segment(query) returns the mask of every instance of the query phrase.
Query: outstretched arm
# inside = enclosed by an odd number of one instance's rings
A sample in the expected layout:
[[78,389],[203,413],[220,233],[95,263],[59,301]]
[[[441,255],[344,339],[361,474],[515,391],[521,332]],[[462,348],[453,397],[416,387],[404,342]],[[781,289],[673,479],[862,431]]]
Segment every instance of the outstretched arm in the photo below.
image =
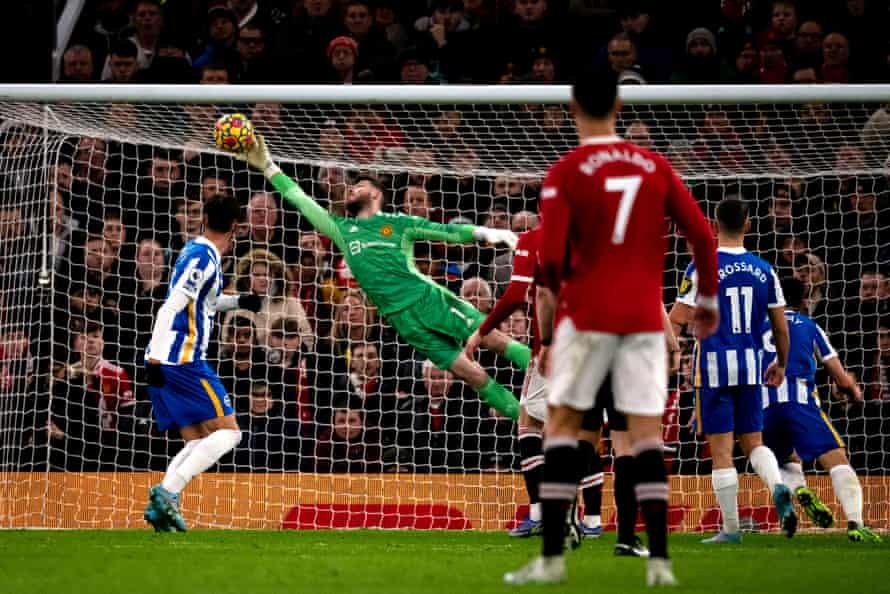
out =
[[314,228],[331,239],[336,244],[338,248],[342,249],[342,239],[333,217],[312,198],[303,191],[299,184],[283,173],[279,167],[274,163],[262,137],[257,133],[255,143],[247,153],[239,156],[255,169],[259,170],[288,203],[302,213]]
[[440,241],[448,243],[470,243],[476,241],[481,241],[496,245],[505,245],[512,249],[515,248],[518,238],[512,231],[471,225],[455,225],[435,223],[415,216],[415,224],[406,231],[406,237],[411,240],[419,240]]

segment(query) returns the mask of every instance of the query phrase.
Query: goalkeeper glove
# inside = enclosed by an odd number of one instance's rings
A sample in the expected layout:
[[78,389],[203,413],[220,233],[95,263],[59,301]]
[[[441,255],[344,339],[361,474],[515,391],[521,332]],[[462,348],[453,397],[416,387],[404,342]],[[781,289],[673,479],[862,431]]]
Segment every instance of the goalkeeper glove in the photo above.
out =
[[256,134],[254,142],[248,151],[234,155],[239,159],[245,161],[253,168],[262,172],[267,179],[271,179],[271,177],[280,172],[280,168],[275,164],[267,147],[264,139],[260,134]]
[[238,308],[250,311],[254,313],[259,312],[262,306],[262,300],[258,295],[252,294],[245,294],[238,297]]
[[495,229],[484,227],[476,227],[473,232],[473,237],[478,241],[482,241],[492,245],[503,245],[511,249],[515,249],[518,239],[517,235],[511,231],[502,229]]

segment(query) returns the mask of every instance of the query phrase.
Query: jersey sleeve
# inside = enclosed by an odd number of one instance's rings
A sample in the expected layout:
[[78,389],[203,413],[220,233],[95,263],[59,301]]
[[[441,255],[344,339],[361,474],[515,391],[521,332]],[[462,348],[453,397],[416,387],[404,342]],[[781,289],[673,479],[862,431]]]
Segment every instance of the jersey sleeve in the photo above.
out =
[[815,330],[813,340],[814,351],[818,357],[820,361],[825,361],[837,357],[837,353],[831,344],[823,329],[814,322],[812,322],[814,330]]
[[422,240],[439,241],[450,243],[469,243],[474,241],[473,233],[476,226],[470,225],[456,225],[436,223],[420,217],[410,216],[403,216],[405,224],[404,237],[410,241]]
[[278,173],[272,177],[271,182],[274,188],[282,195],[284,199],[304,216],[316,230],[330,238],[340,250],[344,250],[342,238],[336,218],[329,213],[312,198],[306,194],[296,182],[283,173]]
[[539,276],[542,285],[554,291],[558,292],[567,257],[568,237],[572,212],[570,200],[566,190],[568,184],[565,168],[566,161],[562,160],[552,165],[546,176],[540,192],[541,216],[542,220],[538,258],[540,267]]
[[678,293],[676,301],[695,308],[697,293],[697,274],[694,263],[690,263],[687,267],[684,273],[678,288]]
[[196,299],[204,285],[209,279],[213,279],[215,275],[215,265],[209,250],[206,246],[201,246],[201,249],[191,249],[180,256],[175,265],[171,282],[171,293],[179,291],[191,300]]
[[696,297],[715,297],[718,291],[717,260],[716,245],[711,227],[691,193],[666,159],[659,157],[658,162],[668,179],[668,211],[671,216],[692,246],[693,255],[697,271],[696,278]]
[[527,303],[528,290],[534,283],[536,264],[536,254],[528,233],[524,233],[520,237],[514,253],[513,270],[510,282],[503,294],[480,326],[479,331],[480,335],[485,336],[511,315],[516,310]]
[[780,281],[778,276],[773,269],[769,266],[768,293],[768,308],[776,308],[780,307],[784,308],[786,304]]

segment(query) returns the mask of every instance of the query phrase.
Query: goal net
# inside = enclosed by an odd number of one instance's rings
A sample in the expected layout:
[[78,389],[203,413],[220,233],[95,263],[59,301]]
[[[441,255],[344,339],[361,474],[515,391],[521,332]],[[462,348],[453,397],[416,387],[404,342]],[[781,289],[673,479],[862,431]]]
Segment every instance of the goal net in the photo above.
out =
[[[387,188],[386,209],[445,222],[468,222],[523,231],[535,225],[539,186],[549,164],[577,143],[563,87],[420,90],[400,88],[307,89],[127,89],[74,86],[0,92],[0,341],[0,527],[139,527],[146,494],[182,444],[176,435],[156,431],[141,362],[173,263],[183,244],[201,233],[202,200],[219,193],[234,194],[244,206],[244,221],[222,263],[227,290],[262,295],[260,314],[238,311],[219,315],[208,355],[231,395],[244,441],[215,468],[188,487],[183,509],[192,526],[255,528],[389,527],[502,529],[510,526],[527,502],[520,475],[515,427],[479,401],[472,391],[430,365],[398,337],[367,301],[335,248],[242,163],[213,149],[211,129],[219,114],[240,111],[248,115],[288,174],[329,210],[343,214],[346,189],[358,173],[375,173]],[[845,402],[820,375],[820,398],[865,485],[866,523],[886,528],[890,406],[890,196],[888,190],[890,139],[890,89],[875,86],[859,95],[840,89],[720,88],[703,104],[694,90],[627,88],[619,125],[622,136],[667,155],[709,215],[724,196],[741,196],[753,206],[749,247],[807,286],[806,310],[821,324],[864,388],[865,403]],[[713,530],[718,517],[710,486],[710,453],[692,429],[691,341],[685,338],[682,372],[672,379],[664,430],[672,476],[672,529]],[[419,269],[485,312],[510,281],[511,254],[490,248],[422,243],[414,248]],[[744,478],[740,506],[752,529],[773,529],[768,494],[757,480]],[[685,240],[672,230],[666,257],[664,301],[672,304],[680,274],[690,259]],[[518,396],[524,373],[496,356],[482,352],[480,362]],[[521,341],[529,341],[529,312],[517,311],[501,328]],[[838,511],[828,481],[817,473],[809,480]],[[614,519],[608,477],[603,515],[607,527]],[[607,470],[611,461],[607,433],[602,448]]]

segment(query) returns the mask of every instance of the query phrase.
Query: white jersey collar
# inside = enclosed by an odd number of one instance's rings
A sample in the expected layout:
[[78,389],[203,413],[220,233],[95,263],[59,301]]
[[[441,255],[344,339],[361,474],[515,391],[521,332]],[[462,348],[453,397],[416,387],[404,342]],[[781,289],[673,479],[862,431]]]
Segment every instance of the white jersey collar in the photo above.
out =
[[217,262],[221,262],[221,256],[217,248],[214,243],[202,235],[202,236],[197,237],[194,241],[201,244],[209,246],[215,254]]
[[580,144],[583,145],[588,145],[609,144],[623,141],[623,139],[616,135],[601,135],[597,136],[590,136],[583,139]]
[[747,252],[746,248],[742,247],[718,247],[718,252],[726,253],[727,254],[738,255],[743,254]]

